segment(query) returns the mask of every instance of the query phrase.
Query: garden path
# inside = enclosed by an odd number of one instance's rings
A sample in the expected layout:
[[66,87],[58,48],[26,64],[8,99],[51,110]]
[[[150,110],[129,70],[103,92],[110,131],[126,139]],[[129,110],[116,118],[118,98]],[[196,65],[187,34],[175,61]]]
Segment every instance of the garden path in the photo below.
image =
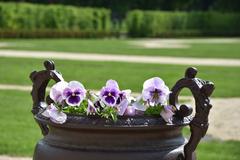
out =
[[122,62],[143,63],[164,64],[168,64],[189,65],[195,65],[216,66],[240,66],[240,60],[238,59],[231,59],[209,58],[196,58],[178,57],[156,56],[148,56],[126,55],[117,55],[105,54],[83,53],[69,53],[65,52],[41,51],[27,51],[5,50],[0,50],[0,57],[12,57],[33,58],[43,58],[54,59],[73,60],[94,61],[107,61]]
[[1,157],[0,155],[0,160],[32,160],[32,158],[28,157],[14,157],[6,156],[2,155]]

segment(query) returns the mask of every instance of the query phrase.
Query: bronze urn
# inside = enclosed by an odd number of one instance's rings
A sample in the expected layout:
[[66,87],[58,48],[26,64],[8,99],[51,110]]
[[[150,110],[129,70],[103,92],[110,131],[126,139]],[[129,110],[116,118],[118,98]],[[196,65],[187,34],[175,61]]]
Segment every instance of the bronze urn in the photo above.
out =
[[[172,124],[167,124],[161,117],[147,116],[123,116],[118,118],[117,122],[115,122],[95,116],[90,116],[68,115],[66,123],[62,124],[56,124],[40,114],[44,111],[44,106],[51,103],[49,96],[45,96],[48,83],[51,79],[58,82],[63,80],[61,74],[56,70],[53,61],[45,61],[44,65],[46,69],[41,71],[34,71],[29,75],[33,83],[33,88],[31,93],[33,101],[32,113],[42,132],[43,138],[36,144],[33,160],[122,160],[196,160],[195,150],[201,138],[205,135],[208,128],[208,118],[209,112],[212,106],[210,103],[209,97],[212,93],[214,89],[214,85],[212,82],[203,80],[195,77],[197,73],[197,69],[192,67],[187,69],[185,73],[185,77],[177,81],[173,87],[169,99],[169,103],[177,108]],[[196,114],[191,117],[192,109],[190,106],[178,104],[178,95],[183,88],[189,88],[194,97],[196,106]],[[184,138],[182,134],[183,127],[188,125],[190,126],[191,134],[189,141]]]

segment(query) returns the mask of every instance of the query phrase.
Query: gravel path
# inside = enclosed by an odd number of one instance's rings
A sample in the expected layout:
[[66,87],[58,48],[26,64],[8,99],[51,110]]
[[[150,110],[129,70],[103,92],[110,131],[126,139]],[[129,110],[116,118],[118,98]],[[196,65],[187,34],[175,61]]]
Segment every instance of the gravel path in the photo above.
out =
[[191,44],[218,44],[235,43],[239,43],[240,41],[240,39],[238,38],[199,38],[181,39],[176,39],[172,38],[166,39],[161,39],[155,38],[153,39],[143,39],[130,41],[130,44],[141,47],[146,48],[163,48],[174,49],[189,48],[193,45]]
[[156,56],[146,56],[124,55],[113,55],[109,54],[79,53],[56,52],[52,52],[48,51],[47,52],[35,51],[25,51],[5,50],[0,50],[0,57],[12,57],[33,58],[59,59],[68,60],[73,60],[94,61],[107,61],[122,62],[143,63],[165,64],[191,65],[196,65],[217,66],[240,66],[240,60],[236,59],[231,59],[209,58],[196,58],[178,57]]
[[0,160],[32,160],[32,158],[28,157],[14,157],[6,156],[2,155],[4,156],[0,156]]

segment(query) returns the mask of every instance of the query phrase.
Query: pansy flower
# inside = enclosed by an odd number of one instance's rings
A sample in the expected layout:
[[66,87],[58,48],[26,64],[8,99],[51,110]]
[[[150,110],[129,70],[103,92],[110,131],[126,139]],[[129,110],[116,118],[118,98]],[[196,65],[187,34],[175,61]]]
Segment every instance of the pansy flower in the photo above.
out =
[[160,104],[164,104],[167,100],[170,93],[169,88],[167,87],[162,79],[158,77],[154,77],[154,78],[149,79],[145,81],[143,85],[142,96],[143,100],[146,101],[152,106]]
[[75,81],[70,81],[72,82],[69,82],[67,86],[63,91],[63,97],[68,105],[71,106],[79,106],[86,96],[86,91],[83,85],[79,82]]
[[51,104],[51,106],[50,104],[42,114],[44,116],[48,118],[50,118],[51,121],[58,124],[62,124],[66,122],[67,118],[67,115],[64,113],[58,110],[56,106],[53,104]]
[[119,93],[119,97],[117,101],[117,105],[116,106],[118,111],[118,115],[122,115],[120,116],[124,115],[130,104],[134,99],[134,98],[130,96],[131,92],[131,90],[123,90]]
[[64,89],[68,86],[68,83],[64,81],[61,81],[53,85],[51,89],[50,90],[50,97],[55,103],[60,104],[62,103],[64,99],[63,94],[62,94]]
[[100,98],[107,106],[111,106],[112,107],[116,105],[117,103],[117,99],[118,101],[120,91],[119,88],[118,83],[114,80],[108,80],[106,84],[107,85],[103,87],[100,92]]

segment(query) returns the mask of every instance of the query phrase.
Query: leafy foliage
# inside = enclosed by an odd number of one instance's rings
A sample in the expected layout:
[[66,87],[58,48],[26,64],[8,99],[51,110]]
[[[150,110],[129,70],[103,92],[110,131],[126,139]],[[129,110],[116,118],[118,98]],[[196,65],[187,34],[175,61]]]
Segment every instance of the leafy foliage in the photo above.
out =
[[100,116],[107,119],[112,119],[115,123],[117,120],[117,112],[116,108],[108,106],[106,107],[101,111]]
[[144,115],[151,116],[159,116],[163,108],[163,106],[159,105],[152,107],[148,107],[146,111],[145,110]]
[[63,107],[63,112],[68,113],[82,115],[86,115],[87,114],[87,110],[88,104],[86,100],[83,100],[83,101],[80,105],[79,107],[68,106],[64,108]]
[[[41,5],[35,5],[27,3],[0,3],[0,30],[11,33],[18,32],[22,34],[27,34],[28,32],[37,34],[37,35],[43,32],[43,34],[50,33],[53,37],[55,33],[56,34],[64,36],[65,33],[70,34],[69,32],[86,34],[86,33],[90,34],[92,31],[92,34],[96,33],[102,33],[109,32],[111,26],[110,15],[110,11],[106,9],[86,8],[79,8],[70,6],[56,5],[47,5],[49,6]],[[50,32],[55,31],[52,33]]]
[[240,14],[229,13],[211,12],[174,12],[152,11],[145,11],[135,10],[128,13],[126,20],[128,33],[130,36],[137,37],[148,37],[171,36],[202,36],[204,35],[211,36],[219,35],[217,36],[230,35],[235,36],[240,34],[240,30],[237,28],[240,28]]

